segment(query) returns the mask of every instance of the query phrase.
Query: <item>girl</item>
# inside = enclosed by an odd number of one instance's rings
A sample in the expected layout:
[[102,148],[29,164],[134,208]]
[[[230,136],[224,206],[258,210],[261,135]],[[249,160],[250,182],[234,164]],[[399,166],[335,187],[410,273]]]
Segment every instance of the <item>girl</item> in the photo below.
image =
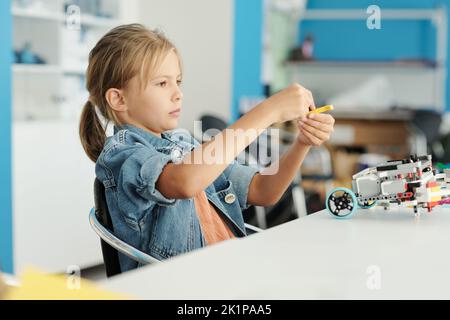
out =
[[[276,203],[290,184],[310,147],[328,140],[335,121],[330,115],[320,114],[306,117],[308,111],[315,108],[311,92],[297,84],[292,85],[261,103],[209,142],[200,144],[187,133],[174,134],[182,108],[183,95],[180,88],[182,73],[179,53],[172,43],[157,31],[151,31],[138,24],[117,27],[104,36],[90,53],[87,74],[87,87],[90,97],[83,110],[79,127],[81,142],[87,154],[96,164],[96,176],[105,186],[107,202],[116,236],[133,246],[161,260],[228,239],[246,236],[242,211],[250,205],[268,206]],[[275,165],[280,170],[271,175],[237,163],[234,159],[267,128],[273,124],[299,118],[300,133],[292,146]],[[122,255],[118,255],[122,271],[137,268],[137,263]],[[115,126],[114,135],[106,138],[105,127],[111,121]],[[214,162],[204,160],[211,151],[216,155]],[[178,151],[179,158],[175,161],[174,156]]]

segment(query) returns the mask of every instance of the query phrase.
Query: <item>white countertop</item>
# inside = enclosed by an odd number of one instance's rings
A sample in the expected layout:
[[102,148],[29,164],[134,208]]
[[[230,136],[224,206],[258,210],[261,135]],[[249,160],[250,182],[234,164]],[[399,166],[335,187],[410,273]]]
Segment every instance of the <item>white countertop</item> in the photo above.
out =
[[415,217],[412,209],[394,208],[388,211],[378,208],[360,210],[349,220],[337,220],[324,211],[290,222],[243,239],[231,240],[172,259],[162,264],[149,266],[120,275],[102,282],[103,287],[135,297],[147,299],[450,299],[450,208],[437,208],[430,214],[423,212],[420,217]]

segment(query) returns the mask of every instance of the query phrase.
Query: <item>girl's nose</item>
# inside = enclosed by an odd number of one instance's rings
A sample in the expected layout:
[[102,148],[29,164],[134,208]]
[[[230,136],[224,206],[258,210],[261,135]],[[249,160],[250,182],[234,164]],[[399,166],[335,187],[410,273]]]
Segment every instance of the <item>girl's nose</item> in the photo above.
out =
[[181,90],[178,88],[175,93],[174,92],[173,99],[174,101],[178,101],[182,99],[183,98],[183,94]]

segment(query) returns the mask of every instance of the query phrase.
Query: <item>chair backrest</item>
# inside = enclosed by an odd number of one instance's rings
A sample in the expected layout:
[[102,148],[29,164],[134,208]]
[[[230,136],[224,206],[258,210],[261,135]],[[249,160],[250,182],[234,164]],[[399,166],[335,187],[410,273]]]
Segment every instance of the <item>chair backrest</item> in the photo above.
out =
[[205,114],[200,117],[200,121],[202,122],[202,132],[204,132],[210,129],[217,129],[217,130],[221,131],[227,128],[227,123],[223,120],[215,116]]
[[[104,185],[97,179],[95,179],[94,186],[95,216],[96,216],[97,224],[101,224],[106,229],[105,232],[114,233],[113,225],[107,204]],[[118,250],[102,239],[101,240],[101,247],[106,272],[108,278],[121,273]],[[146,264],[155,263],[159,263],[159,260],[144,253],[139,252],[137,249],[131,248],[124,248],[125,244],[119,246],[119,250],[125,250],[122,253],[139,262]],[[248,235],[262,231],[263,230],[247,224],[245,225]],[[134,253],[129,256],[129,252],[134,249]],[[116,239],[116,242],[121,240]]]
[[440,112],[429,110],[416,110],[412,122],[415,126],[419,128],[425,135],[427,140],[428,145],[430,145],[440,138],[440,129],[442,121],[442,116]]
[[[107,205],[104,185],[97,179],[95,179],[94,186],[94,192],[95,210],[97,218],[102,225],[113,233],[113,227],[112,222],[109,211]],[[103,240],[101,240],[101,245],[102,253],[106,271],[107,277],[110,277],[121,273],[120,265],[119,260],[118,251],[112,247]]]

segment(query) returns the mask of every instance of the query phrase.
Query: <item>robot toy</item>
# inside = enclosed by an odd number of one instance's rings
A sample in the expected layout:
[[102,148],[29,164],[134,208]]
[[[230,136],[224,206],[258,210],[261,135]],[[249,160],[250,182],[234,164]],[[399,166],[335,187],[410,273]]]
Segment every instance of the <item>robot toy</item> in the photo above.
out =
[[330,214],[336,218],[349,218],[355,213],[357,208],[367,209],[372,207],[377,204],[381,204],[386,209],[393,203],[409,207],[413,207],[415,215],[420,215],[418,208],[426,208],[430,213],[435,206],[446,204],[450,204],[450,169],[443,169],[443,172],[439,172],[432,167],[432,158],[430,154],[425,156],[412,156],[408,159],[400,160],[392,160],[375,167],[367,168],[352,176],[352,190],[345,188],[337,188],[333,190],[327,195],[326,202],[326,207]]

